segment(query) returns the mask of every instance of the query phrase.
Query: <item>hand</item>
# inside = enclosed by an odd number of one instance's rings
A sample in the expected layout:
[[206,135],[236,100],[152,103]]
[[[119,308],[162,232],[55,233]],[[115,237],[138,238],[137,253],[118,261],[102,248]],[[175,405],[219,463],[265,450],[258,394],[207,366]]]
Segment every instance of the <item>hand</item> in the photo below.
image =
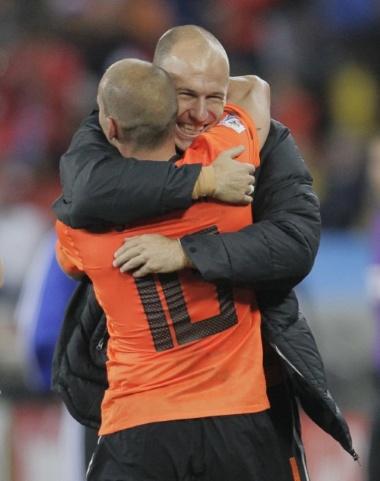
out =
[[122,246],[114,254],[115,259],[113,263],[113,267],[119,267],[121,272],[126,272],[133,271],[132,275],[137,278],[145,276],[154,273],[167,273],[177,271],[190,266],[189,262],[180,243],[177,239],[171,239],[161,235],[155,234],[147,234],[143,235],[127,238]]
[[244,151],[244,146],[239,146],[224,151],[217,157],[213,164],[215,175],[215,183],[216,187],[213,197],[218,200],[229,203],[238,204],[248,204],[252,202],[253,187],[255,182],[254,171],[255,173],[255,166],[233,159]]

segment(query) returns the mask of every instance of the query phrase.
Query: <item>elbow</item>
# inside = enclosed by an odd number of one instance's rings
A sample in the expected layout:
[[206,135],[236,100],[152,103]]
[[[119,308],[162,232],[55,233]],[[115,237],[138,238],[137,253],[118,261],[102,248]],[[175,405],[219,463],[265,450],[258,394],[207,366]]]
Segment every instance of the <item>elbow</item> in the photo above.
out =
[[88,196],[86,192],[82,192],[81,195],[72,200],[70,207],[70,213],[69,217],[70,221],[70,226],[73,228],[86,228],[91,217],[91,213],[93,209],[94,204],[89,194]]
[[301,280],[309,274],[312,269],[319,249],[321,234],[321,219],[319,209],[318,199],[313,195],[313,204],[310,204],[314,209],[309,208],[306,215],[304,211],[304,215],[296,217],[290,225],[288,225],[288,235],[292,238],[294,261],[298,265],[297,275]]
[[302,255],[299,256],[298,268],[296,271],[296,276],[295,276],[298,281],[297,283],[301,282],[311,271],[314,264],[315,256],[316,255],[313,255],[309,252],[305,253],[302,257]]
[[247,80],[247,84],[249,89],[249,91],[258,90],[260,91],[260,93],[266,96],[270,96],[270,86],[268,82],[260,77],[256,75],[249,75],[245,76],[245,78]]
[[309,224],[308,229],[300,231],[293,225],[287,227],[283,226],[283,232],[287,231],[286,236],[281,244],[287,246],[285,250],[279,247],[276,256],[278,264],[282,265],[282,271],[285,279],[289,281],[290,286],[293,287],[304,279],[311,271],[313,267],[319,247],[320,241],[320,223],[317,221],[311,225]]
[[295,268],[293,272],[295,276],[298,280],[300,282],[310,273],[313,267],[315,261],[319,246],[320,238],[320,234],[321,233],[317,232],[312,235],[298,239],[294,253],[292,264]]

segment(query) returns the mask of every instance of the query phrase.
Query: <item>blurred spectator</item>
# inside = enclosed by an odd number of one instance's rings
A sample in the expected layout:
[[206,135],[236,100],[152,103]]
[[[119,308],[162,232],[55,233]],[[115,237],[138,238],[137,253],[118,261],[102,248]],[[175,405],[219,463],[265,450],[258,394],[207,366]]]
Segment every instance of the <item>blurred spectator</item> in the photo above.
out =
[[286,125],[291,131],[300,147],[301,151],[304,152],[303,147],[316,142],[320,116],[320,107],[314,95],[303,87],[295,76],[289,73],[284,73],[272,82],[272,116]]
[[51,381],[51,368],[53,353],[67,304],[76,285],[76,282],[64,274],[57,263],[55,256],[55,246],[56,238],[53,230],[49,232],[35,251],[33,258],[26,272],[15,315],[21,340],[20,344],[24,346],[24,355],[27,385],[34,390],[50,393]]
[[30,169],[25,166],[12,165],[6,166],[0,164],[0,251],[3,258],[5,275],[4,287],[0,293],[0,298],[8,295],[10,302],[14,301],[19,291],[25,272],[31,261],[35,249],[48,226],[47,217],[39,208],[24,200],[33,188],[33,179],[30,174]]
[[87,61],[87,65],[99,78],[104,70],[104,60],[110,55],[111,51],[118,49],[122,45],[144,51],[144,56],[151,58],[155,44],[158,38],[164,31],[177,23],[177,11],[172,0],[141,0],[127,1],[115,0],[111,1],[97,0],[86,1],[72,0],[70,8],[67,8],[65,0],[54,0],[53,11],[60,14],[59,29],[66,39],[76,45],[80,49]]
[[19,162],[36,165],[46,160],[56,163],[59,156],[69,142],[72,131],[88,106],[88,98],[86,98],[86,75],[84,63],[78,51],[72,46],[49,35],[30,35],[3,50],[3,67],[0,77],[0,162]]
[[[33,257],[34,250],[50,224],[50,204],[58,194],[58,160],[61,153],[66,147],[76,126],[89,104],[88,94],[93,102],[93,92],[89,88],[87,72],[83,58],[75,47],[46,32],[45,34],[24,34],[16,37],[15,42],[0,45],[0,250],[3,254],[6,278],[2,296],[12,303],[17,295],[26,271]],[[13,12],[10,8],[3,8],[0,13],[9,12]]]
[[[20,339],[20,345],[23,346],[26,381],[27,386],[34,391],[46,395],[50,394],[52,358],[55,346],[68,302],[77,283],[64,274],[57,263],[55,255],[55,247],[56,237],[54,231],[49,231],[37,250],[27,273],[17,307],[15,316],[18,323],[18,335]],[[58,443],[61,461],[60,468],[60,481],[82,481],[90,457],[95,446],[97,437],[95,431],[89,430],[89,435],[85,436],[85,430],[70,416],[63,405]]]
[[331,122],[334,128],[345,129],[347,132],[365,139],[370,137],[374,133],[378,113],[379,89],[377,82],[370,70],[355,62],[347,62],[342,64],[331,73],[328,88],[328,94]]
[[321,206],[322,224],[324,228],[347,229],[357,225],[363,210],[366,187],[366,159],[363,141],[352,133],[344,130],[331,131],[329,138],[322,146],[321,153],[320,166],[316,166],[324,171],[324,186],[321,195]]
[[320,11],[320,20],[322,20],[324,25],[329,26],[333,31],[340,30],[353,30],[367,27],[373,24],[374,20],[376,17],[376,1],[370,0],[316,0],[316,3]]

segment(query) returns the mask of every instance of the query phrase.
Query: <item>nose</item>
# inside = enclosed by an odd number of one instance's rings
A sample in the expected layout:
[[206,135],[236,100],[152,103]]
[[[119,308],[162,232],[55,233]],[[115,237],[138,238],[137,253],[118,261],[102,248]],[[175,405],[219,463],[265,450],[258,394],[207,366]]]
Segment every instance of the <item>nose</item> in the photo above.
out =
[[207,107],[206,100],[202,98],[197,98],[191,110],[191,115],[192,119],[199,123],[202,123],[206,121],[208,117],[208,111]]

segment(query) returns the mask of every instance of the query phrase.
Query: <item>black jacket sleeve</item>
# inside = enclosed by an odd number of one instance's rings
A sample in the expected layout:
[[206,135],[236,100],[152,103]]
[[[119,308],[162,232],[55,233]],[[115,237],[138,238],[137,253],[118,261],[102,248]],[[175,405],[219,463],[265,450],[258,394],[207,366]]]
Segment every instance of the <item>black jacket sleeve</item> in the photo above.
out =
[[86,228],[90,230],[105,230],[116,225],[125,226],[137,220],[158,216],[176,209],[184,209],[191,205],[193,188],[201,169],[201,164],[190,165],[178,168],[172,162],[141,161],[123,158],[116,149],[108,143],[98,123],[98,113],[95,109],[83,122],[73,138],[69,149],[62,157],[60,163],[60,172],[63,194],[53,205],[53,209],[60,220],[74,228]]
[[261,155],[261,166],[258,172],[253,204],[255,223],[237,232],[212,235],[200,234],[185,236],[181,241],[186,253],[205,279],[209,281],[226,280],[236,283],[250,283],[261,289],[291,288],[299,282],[308,274],[312,266],[319,246],[320,230],[319,202],[312,188],[312,179],[308,170],[289,131],[280,123],[272,121],[270,132]]

